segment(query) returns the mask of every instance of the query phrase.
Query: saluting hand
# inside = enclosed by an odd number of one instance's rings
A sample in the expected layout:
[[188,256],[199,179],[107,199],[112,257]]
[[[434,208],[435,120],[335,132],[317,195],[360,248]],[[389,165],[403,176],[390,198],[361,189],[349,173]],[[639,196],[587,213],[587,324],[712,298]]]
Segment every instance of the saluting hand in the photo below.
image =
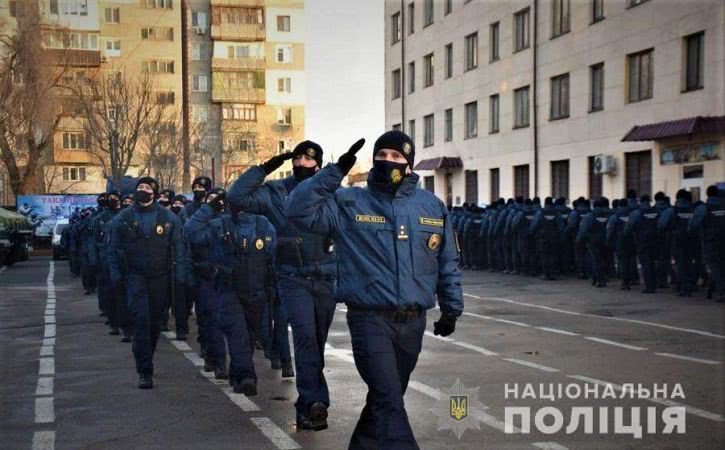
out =
[[337,165],[340,169],[345,175],[349,172],[354,165],[356,161],[356,154],[363,146],[365,142],[364,138],[357,141],[349,148],[347,152],[342,155],[337,161]]
[[287,152],[282,154],[274,156],[267,161],[260,165],[260,166],[264,171],[266,175],[270,174],[275,170],[282,166],[284,162],[288,160],[293,158],[293,152]]

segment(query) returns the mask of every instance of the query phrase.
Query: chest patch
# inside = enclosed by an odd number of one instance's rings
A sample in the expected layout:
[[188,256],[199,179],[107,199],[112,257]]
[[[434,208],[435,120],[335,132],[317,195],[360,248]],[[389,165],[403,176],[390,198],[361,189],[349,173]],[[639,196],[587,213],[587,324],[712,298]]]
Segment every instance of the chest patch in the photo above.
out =
[[419,217],[418,220],[421,225],[427,225],[432,226],[443,227],[444,225],[444,220],[442,219],[429,218],[423,217]]
[[373,223],[386,223],[386,220],[384,216],[379,216],[363,215],[360,214],[356,215],[356,222]]
[[441,235],[436,233],[430,236],[427,242],[427,245],[430,250],[434,250],[438,248],[440,246],[441,240]]
[[159,235],[163,235],[164,233],[164,229],[163,225],[159,224],[156,227],[156,233]]

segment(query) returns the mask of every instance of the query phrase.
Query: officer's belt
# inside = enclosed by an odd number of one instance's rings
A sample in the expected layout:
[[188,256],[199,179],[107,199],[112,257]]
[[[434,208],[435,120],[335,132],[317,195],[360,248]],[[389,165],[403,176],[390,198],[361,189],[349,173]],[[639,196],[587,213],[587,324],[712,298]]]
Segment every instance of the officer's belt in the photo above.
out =
[[425,314],[423,309],[405,310],[383,309],[366,308],[353,305],[348,305],[348,311],[362,313],[372,312],[394,322],[406,322],[420,318]]

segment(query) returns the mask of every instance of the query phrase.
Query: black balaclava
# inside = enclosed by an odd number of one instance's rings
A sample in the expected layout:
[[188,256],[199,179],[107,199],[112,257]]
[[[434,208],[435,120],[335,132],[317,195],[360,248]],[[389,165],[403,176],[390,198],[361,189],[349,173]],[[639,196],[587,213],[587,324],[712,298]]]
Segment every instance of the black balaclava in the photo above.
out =
[[[135,194],[133,193],[128,193],[124,195],[124,196],[121,203],[121,208],[123,209],[128,207],[132,205],[135,201]],[[131,200],[128,203],[127,200]]]
[[99,207],[99,209],[102,209],[106,207],[107,194],[106,193],[102,193],[98,195],[97,199],[97,203]]
[[321,146],[313,141],[305,140],[296,145],[292,153],[293,154],[293,158],[300,155],[305,155],[314,159],[317,163],[317,167],[311,167],[295,166],[293,163],[293,175],[298,182],[310,177],[316,173],[318,167],[322,167],[323,155],[323,150]]
[[[407,175],[406,172],[407,166],[412,170],[414,165],[415,149],[414,143],[408,135],[399,130],[392,130],[384,133],[376,140],[373,150],[373,166],[370,172],[369,180],[376,185],[392,192],[394,192]],[[403,155],[408,163],[400,163],[382,160],[375,160],[375,155],[382,149],[390,149],[395,150]]]
[[209,206],[218,214],[222,213],[226,208],[227,205],[225,197],[227,192],[222,188],[214,188],[209,191],[207,195],[207,199],[211,194],[216,194],[216,197],[212,200],[208,202]]
[[[121,192],[117,190],[113,190],[107,193],[106,202],[106,207],[110,210],[114,210],[118,208],[119,203],[121,196]],[[113,195],[116,198],[112,198]]]
[[[170,189],[162,189],[159,194],[159,198],[157,202],[163,207],[166,208],[170,206],[171,202],[175,195],[174,191]],[[165,196],[165,200],[161,198],[161,195]]]
[[198,176],[193,180],[192,185],[192,189],[194,197],[194,202],[199,202],[203,201],[207,194],[212,188],[212,182],[210,178],[206,176]]
[[[135,201],[140,204],[143,204],[153,200],[154,198],[158,196],[159,188],[158,182],[154,178],[146,176],[147,177],[142,177],[137,180],[135,196]],[[139,184],[148,184],[153,189],[153,194],[138,189]]]
[[[174,196],[172,200],[170,209],[176,214],[178,215],[184,207],[186,205],[187,201],[186,197],[183,195],[179,194],[179,195]],[[181,203],[181,205],[177,205],[177,203]]]

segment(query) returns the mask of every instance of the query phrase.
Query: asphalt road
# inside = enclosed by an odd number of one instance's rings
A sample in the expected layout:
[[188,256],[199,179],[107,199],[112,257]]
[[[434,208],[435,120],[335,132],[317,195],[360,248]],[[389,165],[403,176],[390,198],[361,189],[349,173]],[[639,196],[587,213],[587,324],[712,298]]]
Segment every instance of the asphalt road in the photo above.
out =
[[[431,335],[438,311],[428,312],[428,329],[420,358],[405,399],[410,420],[421,449],[725,449],[725,305],[698,297],[681,298],[669,293],[646,295],[609,288],[597,289],[580,280],[545,281],[510,275],[468,272],[464,273],[465,312],[451,338],[443,339]],[[366,389],[353,363],[343,304],[339,306],[331,331],[325,372],[331,392],[330,429],[318,433],[294,430],[295,381],[282,380],[261,355],[255,355],[260,395],[250,398],[232,393],[225,383],[216,383],[201,372],[194,335],[187,345],[162,336],[155,359],[155,389],[148,391],[137,390],[131,347],[110,335],[98,316],[96,297],[84,296],[79,280],[70,278],[67,262],[38,258],[0,270],[0,449],[345,449],[365,399]],[[450,396],[458,379],[469,392],[467,414],[459,422],[450,417]],[[506,421],[507,408],[530,408],[530,430],[526,433],[520,420]],[[666,387],[666,399],[630,395],[629,384],[649,390]],[[678,412],[677,427],[665,433],[664,410]],[[594,411],[592,431],[585,427],[585,410]],[[468,426],[459,439],[446,425]],[[606,408],[607,430],[601,425],[601,408]],[[641,424],[641,438],[629,425]],[[563,416],[563,423],[557,427],[557,411]],[[517,383],[518,399],[511,393]],[[552,386],[555,398],[547,398]],[[510,422],[515,432],[506,432]],[[565,394],[556,395],[559,385]]]

